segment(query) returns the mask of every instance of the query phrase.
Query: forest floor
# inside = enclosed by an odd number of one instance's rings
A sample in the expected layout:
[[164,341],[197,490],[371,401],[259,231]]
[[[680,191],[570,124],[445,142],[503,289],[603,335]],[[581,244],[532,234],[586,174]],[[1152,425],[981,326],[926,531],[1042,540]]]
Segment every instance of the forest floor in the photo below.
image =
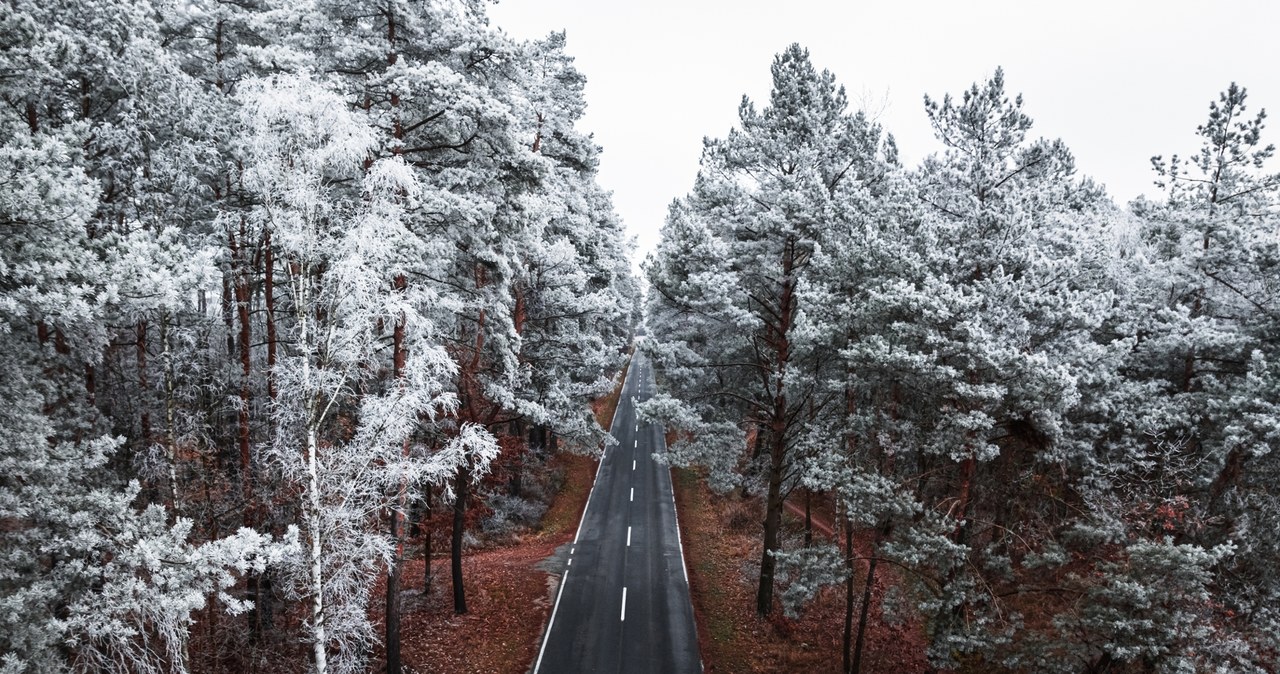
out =
[[[422,557],[407,559],[403,574],[402,656],[406,672],[450,674],[526,674],[536,656],[553,602],[557,578],[538,566],[560,546],[571,540],[590,492],[598,460],[593,457],[562,452],[548,462],[547,470],[562,471],[563,481],[536,531],[513,536],[500,545],[468,552],[462,559],[469,612],[459,616],[453,612],[447,553],[432,560],[432,589],[424,595],[424,563]],[[759,499],[713,494],[695,471],[676,469],[673,477],[705,672],[739,674],[799,672],[821,674],[840,672],[845,596],[843,586],[826,589],[794,619],[777,612],[766,620],[754,612],[763,510]],[[916,620],[889,620],[882,609],[887,589],[900,581],[892,569],[878,569],[861,672],[925,673],[925,637]],[[783,546],[790,550],[803,544],[804,498],[787,502]],[[837,540],[830,504],[816,497],[812,504],[813,538]],[[617,403],[617,391],[593,405],[599,423],[608,429]],[[866,567],[861,561],[855,577],[855,612],[861,600]],[[381,582],[370,604],[380,608],[384,601]]]
[[[432,588],[424,595],[424,562],[421,556],[407,560],[403,571],[402,660],[407,674],[524,674],[532,667],[552,605],[557,579],[538,566],[559,547],[572,540],[591,489],[598,463],[595,457],[561,451],[550,460],[545,469],[563,474],[562,481],[537,530],[512,537],[495,547],[470,551],[462,558],[468,613],[461,615],[454,614],[447,545],[432,562]],[[609,429],[626,372],[625,367],[614,392],[592,405],[600,426]],[[385,585],[379,582],[371,605],[380,609],[384,602]],[[375,653],[375,662],[381,662],[382,652]]]
[[511,545],[469,553],[462,560],[469,613],[454,615],[447,556],[433,560],[433,585],[430,593],[423,597],[423,559],[408,561],[404,571],[407,586],[402,623],[402,656],[407,672],[446,674],[524,674],[536,655],[553,600],[549,586],[553,579],[537,565],[570,539],[594,477],[596,461],[588,456],[562,454],[553,460],[565,473],[564,489],[557,495],[544,519],[542,531],[515,539]]
[[[682,531],[705,671],[738,674],[789,672],[824,674],[842,671],[842,643],[845,597],[843,586],[826,589],[795,618],[786,618],[780,611],[766,619],[757,616],[754,609],[761,547],[759,526],[764,514],[758,499],[743,499],[736,494],[714,495],[693,470],[674,471],[679,520]],[[900,580],[882,567],[877,570],[861,671],[867,673],[915,674],[927,671],[924,636],[916,621],[889,621],[881,610],[887,589]],[[784,548],[791,549],[803,544],[803,505],[789,502],[784,520]],[[814,502],[814,537],[834,537],[829,511]],[[861,601],[866,569],[860,562],[855,583],[855,617]]]

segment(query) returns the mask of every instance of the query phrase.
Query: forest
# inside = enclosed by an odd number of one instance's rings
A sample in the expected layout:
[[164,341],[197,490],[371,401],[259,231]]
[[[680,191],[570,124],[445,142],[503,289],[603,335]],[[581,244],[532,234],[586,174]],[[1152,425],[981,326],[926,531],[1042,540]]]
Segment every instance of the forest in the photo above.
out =
[[[851,111],[844,88],[795,44],[772,62],[772,92],[763,107],[744,97],[736,129],[705,143],[699,174],[688,195],[672,202],[658,247],[645,263],[647,336],[641,347],[653,360],[662,393],[639,407],[677,435],[667,457],[674,465],[697,466],[717,490],[759,500],[756,611],[798,613],[825,587],[844,591],[842,672],[858,671],[867,623],[889,619],[867,611],[877,574],[894,573],[893,604],[912,613],[925,634],[930,668],[966,672],[1274,672],[1280,661],[1280,547],[1280,456],[1280,175],[1266,172],[1275,147],[1262,141],[1265,113],[1246,110],[1246,89],[1233,83],[1209,104],[1207,120],[1187,136],[1190,152],[1151,159],[1160,196],[1117,207],[1102,187],[1079,175],[1065,143],[1035,137],[1021,97],[1010,92],[1001,70],[954,95],[925,96],[924,108],[942,149],[913,168],[901,165],[892,135],[863,113]],[[835,503],[837,539],[785,546],[779,540],[786,498],[819,494]]]
[[[734,130],[706,141],[696,182],[671,204],[659,244],[634,274],[632,242],[597,175],[602,149],[579,126],[587,101],[563,33],[517,41],[489,22],[486,0],[47,0],[0,3],[0,487],[0,672],[400,672],[406,560],[428,560],[418,586],[447,585],[453,615],[468,613],[464,557],[484,537],[537,529],[557,484],[551,462],[563,454],[597,455],[612,442],[592,407],[617,389],[633,343],[651,360],[660,393],[638,407],[645,420],[665,425],[671,446],[658,457],[728,501],[751,503],[753,612],[770,621],[801,614],[823,593],[841,596],[843,651],[824,654],[844,672],[859,671],[869,626],[894,619],[919,629],[931,672],[1276,672],[1280,659],[1280,341],[1280,175],[1244,86],[1206,93],[1208,118],[1151,163],[1160,196],[1117,205],[1102,186],[1079,174],[1064,142],[1040,138],[1000,68],[958,93],[930,92],[923,104],[942,150],[904,167],[890,132],[851,106],[843,86],[796,44],[776,56],[768,102],[742,101]],[[784,534],[788,497],[831,504],[836,535],[795,542]],[[871,588],[888,578],[891,594],[872,611]],[[448,559],[448,579],[432,577],[431,558]]]
[[[539,41],[517,42],[487,23],[485,2],[181,2],[60,0],[5,3],[0,13],[0,354],[0,672],[247,671],[253,658],[273,658],[265,671],[367,672],[374,647],[385,649],[385,671],[399,672],[399,575],[409,535],[431,547],[419,526],[441,530],[451,553],[454,611],[467,612],[460,557],[474,531],[536,517],[537,502],[522,498],[522,476],[559,450],[593,451],[605,439],[588,403],[613,387],[640,305],[623,227],[595,178],[599,148],[574,125],[584,109],[582,80],[557,33]],[[371,602],[388,597],[375,625]]]

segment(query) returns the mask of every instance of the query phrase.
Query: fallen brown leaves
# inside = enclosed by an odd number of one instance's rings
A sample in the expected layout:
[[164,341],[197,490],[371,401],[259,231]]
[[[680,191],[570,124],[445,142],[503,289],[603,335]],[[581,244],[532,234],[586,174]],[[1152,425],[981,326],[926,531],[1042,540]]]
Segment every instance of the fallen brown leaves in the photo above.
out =
[[[678,508],[706,672],[737,674],[804,672],[808,674],[836,673],[842,670],[842,642],[845,595],[842,588],[830,588],[819,595],[796,620],[778,614],[763,620],[754,611],[760,547],[759,523],[764,518],[758,502],[734,495],[716,496],[691,471],[677,470],[675,474]],[[889,625],[879,619],[881,602],[888,586],[896,581],[893,574],[878,570],[861,671],[865,674],[881,672],[908,674],[928,671],[924,657],[925,641],[917,624]],[[793,540],[801,536],[803,508],[799,518],[788,518],[787,529]],[[855,602],[860,602],[865,571],[862,567],[857,577]],[[815,517],[815,530],[831,532],[831,524]]]
[[525,671],[535,654],[550,605],[545,584],[546,574],[534,566],[554,550],[555,542],[543,541],[480,552],[465,557],[463,564],[470,613],[456,616],[452,610],[452,595],[448,580],[448,559],[435,560],[433,572],[439,580],[426,597],[421,594],[422,560],[415,560],[406,566],[406,574],[419,580],[415,591],[406,592],[402,631],[403,659],[408,671],[456,674],[516,674]]
[[[466,615],[453,614],[448,551],[442,548],[433,562],[433,583],[430,593],[423,594],[424,561],[420,558],[407,560],[403,573],[402,658],[407,672],[441,674],[524,674],[536,655],[552,604],[547,573],[536,566],[571,538],[594,476],[596,461],[591,457],[563,454],[553,459],[554,468],[565,471],[564,486],[545,515],[543,531],[514,539],[513,545],[470,552],[463,559],[463,574],[469,611]],[[382,607],[384,585],[379,583],[372,606]],[[375,654],[375,662],[381,662],[382,653]]]

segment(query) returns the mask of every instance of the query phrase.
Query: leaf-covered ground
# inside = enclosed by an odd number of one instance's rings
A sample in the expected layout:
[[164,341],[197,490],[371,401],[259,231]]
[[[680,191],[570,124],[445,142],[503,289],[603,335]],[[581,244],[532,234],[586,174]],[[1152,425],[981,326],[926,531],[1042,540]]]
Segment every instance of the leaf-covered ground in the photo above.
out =
[[[409,673],[456,674],[522,674],[531,668],[552,606],[557,578],[538,568],[538,564],[553,554],[556,548],[572,539],[591,488],[597,465],[595,458],[563,452],[549,463],[548,470],[564,472],[563,484],[550,505],[537,532],[513,538],[501,547],[470,552],[464,556],[463,565],[469,612],[464,615],[454,615],[446,532],[439,532],[440,542],[433,563],[433,586],[424,597],[424,563],[421,557],[409,560],[404,570],[404,610],[402,620],[402,659]],[[593,408],[601,427],[608,428],[617,405],[624,369],[616,391],[596,401]],[[385,585],[379,584],[373,606],[382,608]],[[375,661],[383,660],[380,652]]]
[[[706,673],[742,674],[790,672],[817,674],[841,672],[841,647],[845,597],[842,587],[826,590],[794,620],[779,614],[768,619],[758,618],[754,611],[760,544],[759,524],[764,516],[757,500],[742,500],[737,495],[714,496],[692,471],[676,470],[675,479],[679,515],[699,629],[699,638]],[[897,581],[894,575],[878,570],[861,672],[870,673],[912,674],[926,672],[924,635],[913,621],[894,625],[881,618],[881,603],[887,588]],[[797,506],[786,519],[787,535],[792,544],[803,539],[803,508]],[[814,519],[815,537],[826,535],[832,529],[821,508],[816,508]],[[860,565],[855,601],[860,601],[865,567]]]
[[[558,546],[570,540],[595,471],[595,461],[587,456],[563,455],[555,460],[565,472],[564,489],[558,494],[544,520],[543,531],[515,540],[512,545],[473,552],[464,557],[463,566],[469,613],[454,615],[446,546],[433,561],[433,585],[430,593],[423,596],[423,559],[409,560],[404,571],[406,589],[402,622],[403,661],[407,672],[441,674],[521,674],[527,671],[539,647],[543,628],[552,606],[551,577],[536,566],[553,553]],[[374,606],[382,606],[381,583]]]

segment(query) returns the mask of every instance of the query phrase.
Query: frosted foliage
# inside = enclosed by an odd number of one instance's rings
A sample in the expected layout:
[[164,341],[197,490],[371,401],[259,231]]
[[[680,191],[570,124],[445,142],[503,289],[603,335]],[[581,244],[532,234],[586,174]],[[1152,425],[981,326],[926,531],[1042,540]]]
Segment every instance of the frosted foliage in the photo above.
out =
[[100,310],[91,277],[100,267],[88,252],[77,245],[83,238],[83,225],[92,216],[92,183],[73,167],[73,152],[62,138],[50,135],[33,136],[20,130],[6,118],[1,124],[8,139],[0,148],[0,230],[4,232],[5,244],[0,249],[0,276],[10,280],[0,295],[0,310],[10,321],[19,318],[54,317],[68,325],[87,324]]
[[1139,542],[1125,547],[1119,562],[1104,563],[1098,579],[1069,576],[1069,585],[1083,594],[1075,610],[1055,617],[1056,638],[1047,638],[1040,648],[1010,662],[1055,672],[1079,671],[1083,663],[1105,661],[1126,662],[1143,661],[1159,672],[1265,672],[1252,661],[1249,644],[1238,635],[1220,632],[1215,626],[1210,587],[1213,569],[1235,552],[1230,545],[1207,550],[1191,545],[1176,545],[1167,540]]
[[[1071,153],[1061,141],[1036,138],[1020,97],[1007,93],[1002,70],[954,96],[924,102],[942,149],[909,172],[898,166],[891,142],[858,116],[843,116],[843,93],[794,46],[774,60],[774,92],[764,109],[744,99],[738,127],[725,139],[708,141],[692,194],[672,204],[659,246],[648,260],[647,351],[668,392],[643,405],[643,414],[689,432],[667,452],[671,461],[708,466],[710,482],[772,492],[769,468],[784,465],[782,493],[795,486],[830,495],[880,558],[891,561],[903,575],[903,597],[921,612],[934,666],[1002,666],[1021,671],[1269,671],[1274,668],[1276,546],[1267,532],[1279,522],[1272,485],[1277,478],[1276,342],[1277,198],[1280,183],[1265,167],[1275,150],[1260,139],[1265,115],[1245,115],[1245,90],[1233,85],[1211,106],[1197,154],[1153,160],[1167,203],[1138,202],[1122,213],[1090,179],[1077,176]],[[785,595],[799,602],[838,578],[816,552],[776,553],[797,585]]]
[[[246,82],[241,93],[247,146],[246,184],[262,201],[254,217],[273,230],[291,267],[287,289],[293,316],[291,347],[275,371],[284,394],[274,413],[279,435],[271,454],[287,478],[304,486],[304,552],[292,561],[287,575],[294,593],[313,605],[310,627],[316,647],[335,651],[327,667],[336,672],[362,671],[378,636],[367,614],[375,577],[391,559],[391,540],[368,522],[391,504],[389,494],[426,483],[444,484],[465,460],[481,475],[498,451],[495,439],[480,427],[468,423],[439,451],[426,455],[403,451],[421,421],[432,421],[456,410],[456,395],[444,387],[457,368],[445,349],[432,341],[435,323],[418,309],[434,304],[432,291],[422,287],[407,295],[394,289],[387,270],[398,258],[395,243],[407,237],[403,214],[414,206],[419,191],[415,176],[398,157],[375,161],[362,173],[361,163],[373,149],[373,136],[367,123],[327,89],[304,76],[281,76],[270,80]],[[403,321],[410,347],[401,377],[385,393],[356,395],[356,388],[375,371],[383,347],[378,322]],[[330,423],[354,424],[347,440],[319,442],[318,437]],[[350,179],[359,179],[360,191],[355,194],[344,187]],[[342,412],[355,402],[358,412]]]
[[802,606],[814,598],[822,588],[844,582],[848,575],[843,553],[832,545],[817,545],[792,551],[775,553],[775,557],[778,561],[779,579],[784,584],[780,597],[787,617],[797,617]]
[[[425,486],[450,501],[464,464],[477,489],[499,454],[498,430],[521,437],[535,427],[554,432],[565,448],[590,453],[606,438],[587,403],[611,389],[638,316],[639,288],[628,267],[629,242],[607,194],[595,181],[599,147],[575,126],[585,108],[583,76],[575,70],[562,34],[520,43],[488,24],[485,2],[249,2],[113,0],[89,2],[10,2],[0,14],[0,91],[8,105],[0,126],[0,400],[11,413],[0,420],[0,516],[7,534],[0,545],[0,666],[6,671],[186,671],[193,657],[260,667],[279,638],[307,640],[316,671],[363,671],[381,636],[368,619],[375,579],[399,561],[385,529],[389,512],[404,524]],[[276,621],[274,596],[305,605],[304,622]],[[214,600],[241,619],[192,624]],[[250,636],[243,653],[225,650]]]
[[134,504],[140,487],[135,481],[121,488],[99,480],[104,467],[121,442],[108,437],[81,443],[47,441],[54,434],[40,412],[40,397],[24,391],[30,384],[20,371],[10,369],[0,387],[0,402],[9,412],[0,428],[0,518],[13,523],[0,545],[0,582],[6,590],[0,600],[0,647],[6,672],[49,671],[53,668],[84,672],[113,671],[165,672],[186,670],[186,644],[194,612],[205,607],[211,596],[218,596],[229,612],[244,611],[244,602],[224,594],[247,571],[260,571],[296,550],[295,531],[280,542],[247,528],[225,538],[198,544],[189,541],[192,523],[184,518],[170,524],[162,507],[151,506],[139,511]]

